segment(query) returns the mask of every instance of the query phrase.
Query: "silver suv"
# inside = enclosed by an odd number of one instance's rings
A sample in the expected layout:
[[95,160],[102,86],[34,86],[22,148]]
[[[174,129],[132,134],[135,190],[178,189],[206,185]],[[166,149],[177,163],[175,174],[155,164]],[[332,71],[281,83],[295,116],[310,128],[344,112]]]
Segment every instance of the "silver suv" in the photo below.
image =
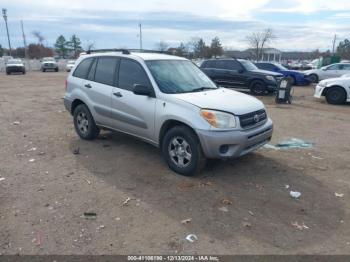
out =
[[131,53],[127,50],[119,50],[111,52],[95,53],[81,56],[74,69],[67,78],[66,94],[64,100],[65,107],[73,115],[75,130],[82,139],[91,140],[98,136],[101,128],[124,132],[139,138],[160,148],[167,163],[172,170],[183,175],[193,175],[203,166],[206,158],[229,158],[242,156],[259,148],[271,139],[273,128],[272,122],[267,116],[263,103],[251,96],[216,86],[197,66],[187,59],[169,55],[149,53]]

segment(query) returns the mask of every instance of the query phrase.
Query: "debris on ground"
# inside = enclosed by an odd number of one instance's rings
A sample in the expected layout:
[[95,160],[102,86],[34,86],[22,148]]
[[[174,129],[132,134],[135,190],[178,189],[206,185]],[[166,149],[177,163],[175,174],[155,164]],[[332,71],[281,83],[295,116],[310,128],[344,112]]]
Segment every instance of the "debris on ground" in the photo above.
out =
[[319,160],[323,160],[324,158],[319,157],[311,155],[312,158],[315,159]]
[[227,207],[223,206],[224,207],[219,207],[218,209],[223,212],[228,212],[229,211]]
[[120,221],[120,217],[116,217],[115,219],[116,221]]
[[95,212],[84,212],[83,217],[87,219],[96,219],[97,215]]
[[301,148],[312,148],[313,146],[313,144],[311,142],[305,141],[301,139],[295,138],[290,138],[288,139],[283,141],[275,145],[268,144],[264,145],[264,148],[269,149],[279,150],[282,149]]
[[36,151],[38,149],[35,147],[28,149],[27,152]]
[[339,193],[335,192],[335,196],[339,198],[343,198],[344,196],[344,194],[343,193]]
[[105,227],[105,225],[100,225],[97,229],[98,230],[106,228]]
[[85,179],[88,184],[91,185],[91,181],[87,179]]
[[228,198],[223,198],[220,202],[225,205],[232,205],[233,203],[233,201]]
[[296,191],[290,191],[290,196],[293,198],[298,199],[301,195],[301,193]]
[[45,155],[45,152],[39,152],[38,155],[43,156],[41,155]]
[[38,245],[38,246],[42,245],[43,239],[43,238],[41,233],[37,233],[36,241],[36,245]]
[[198,237],[197,236],[193,234],[190,234],[186,236],[186,240],[192,243],[198,240]]
[[289,185],[285,185],[285,188],[288,189],[289,189],[290,186]]
[[4,177],[0,177],[0,181],[4,181],[6,179]]
[[256,215],[251,211],[248,211],[248,213],[252,216]]
[[127,198],[126,199],[122,204],[122,206],[128,206],[130,201],[132,200],[136,200],[134,199],[129,197]]
[[34,159],[30,159],[29,162],[34,162],[36,160]]
[[184,192],[197,188],[201,188],[206,187],[213,186],[213,182],[207,181],[201,181],[197,183],[193,182],[191,182],[183,181],[177,185],[177,189],[180,191]]
[[182,224],[186,224],[191,223],[192,219],[193,218],[188,218],[181,221]]
[[304,221],[301,225],[296,221],[294,222],[292,222],[291,225],[297,229],[300,230],[309,229],[309,227],[304,224]]
[[14,123],[13,121],[13,125],[20,125],[20,122],[19,121],[15,121]]
[[106,148],[111,147],[111,145],[107,144],[103,144],[103,147]]
[[244,227],[248,229],[251,229],[252,225],[252,224],[246,221],[245,221],[242,223],[243,227]]
[[74,149],[73,152],[74,155],[79,155],[80,153],[80,148],[78,147]]

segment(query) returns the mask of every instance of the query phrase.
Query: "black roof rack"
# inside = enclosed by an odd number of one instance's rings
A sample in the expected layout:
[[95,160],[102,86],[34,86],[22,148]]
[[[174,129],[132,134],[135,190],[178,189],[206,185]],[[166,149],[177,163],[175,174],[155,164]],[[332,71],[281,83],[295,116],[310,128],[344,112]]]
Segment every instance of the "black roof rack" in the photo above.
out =
[[130,51],[126,49],[96,49],[94,50],[90,50],[86,51],[86,54],[96,53],[105,52],[121,52],[123,54],[130,54]]

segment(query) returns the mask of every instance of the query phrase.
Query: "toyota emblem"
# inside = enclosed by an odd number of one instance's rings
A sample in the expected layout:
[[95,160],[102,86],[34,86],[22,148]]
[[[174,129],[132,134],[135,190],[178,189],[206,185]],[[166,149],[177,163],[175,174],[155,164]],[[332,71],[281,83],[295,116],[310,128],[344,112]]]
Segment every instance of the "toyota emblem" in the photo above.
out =
[[257,115],[254,115],[253,120],[254,118],[255,123],[258,123],[260,119],[259,115],[255,114]]

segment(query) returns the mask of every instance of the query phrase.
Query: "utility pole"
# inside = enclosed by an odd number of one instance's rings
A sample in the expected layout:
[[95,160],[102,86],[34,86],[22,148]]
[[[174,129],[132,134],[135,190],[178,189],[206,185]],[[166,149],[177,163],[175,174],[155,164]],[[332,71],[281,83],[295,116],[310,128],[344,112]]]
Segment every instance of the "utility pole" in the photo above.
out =
[[26,37],[24,31],[23,20],[19,21],[21,22],[22,35],[23,39],[25,54],[25,58],[27,58],[27,50]]
[[333,45],[332,53],[334,56],[335,52],[335,46],[337,37],[336,33],[334,36]]
[[9,49],[9,54],[11,57],[12,49],[11,51],[11,46],[9,34],[7,22],[7,9],[3,8],[2,11],[3,17],[5,21],[6,28],[8,41]]
[[139,25],[139,30],[140,44],[140,50],[141,52],[143,48],[142,47],[142,26],[140,22]]

